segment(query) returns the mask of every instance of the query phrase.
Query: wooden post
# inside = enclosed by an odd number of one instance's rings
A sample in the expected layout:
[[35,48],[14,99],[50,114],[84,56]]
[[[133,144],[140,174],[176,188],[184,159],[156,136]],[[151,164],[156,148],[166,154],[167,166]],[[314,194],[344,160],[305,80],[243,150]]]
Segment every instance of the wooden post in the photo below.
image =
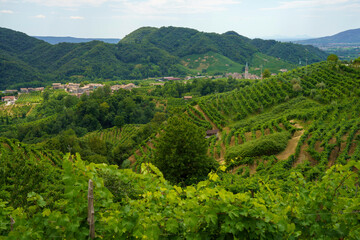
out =
[[13,230],[13,225],[15,224],[15,220],[10,216],[11,230],[12,232]]
[[88,185],[88,219],[87,219],[89,226],[89,235],[90,239],[94,239],[95,237],[95,229],[94,212],[94,203],[93,186],[93,182],[90,178]]

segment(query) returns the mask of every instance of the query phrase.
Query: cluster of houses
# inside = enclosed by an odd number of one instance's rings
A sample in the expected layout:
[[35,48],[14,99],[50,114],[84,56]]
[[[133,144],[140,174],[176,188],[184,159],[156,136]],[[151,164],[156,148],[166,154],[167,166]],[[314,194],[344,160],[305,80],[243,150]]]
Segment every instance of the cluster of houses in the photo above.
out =
[[115,85],[111,86],[111,88],[112,92],[117,91],[121,89],[128,90],[133,90],[131,89],[138,87],[135,84],[131,83],[124,85]]
[[[17,90],[7,90],[3,91],[3,93],[8,94],[18,94],[34,92],[40,92],[44,91],[44,87],[38,87],[36,88],[20,88],[20,92]],[[1,97],[1,101],[4,102],[6,102],[7,105],[15,104],[15,102],[17,99],[17,97],[15,96],[3,96],[5,97]]]
[[[104,84],[92,83],[81,86],[81,84],[77,83],[71,83],[65,84],[57,83],[53,83],[52,85],[53,89],[63,89],[71,95],[79,97],[83,94],[87,94],[88,95],[95,89],[104,87]],[[132,83],[128,83],[130,84],[122,85],[115,85],[111,86],[111,88],[112,92],[116,91],[120,89],[130,90],[137,87],[136,86],[136,85]]]
[[15,104],[16,99],[17,100],[15,96],[5,96],[0,99],[8,105],[13,104]]
[[63,89],[71,95],[79,97],[83,94],[85,93],[85,94],[89,95],[92,90],[103,87],[105,85],[101,84],[93,83],[81,86],[81,84],[79,83],[71,83],[65,84],[57,83],[53,83],[52,86],[53,89]]
[[44,87],[39,87],[35,88],[20,88],[20,93],[25,93],[36,92],[40,92],[44,91]]

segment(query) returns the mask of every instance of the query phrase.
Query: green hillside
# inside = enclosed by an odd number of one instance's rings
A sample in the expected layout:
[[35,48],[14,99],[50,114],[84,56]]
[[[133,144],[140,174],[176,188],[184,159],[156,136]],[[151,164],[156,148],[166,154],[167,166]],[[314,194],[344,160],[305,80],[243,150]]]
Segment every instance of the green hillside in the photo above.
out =
[[249,71],[256,74],[260,76],[261,68],[260,70],[261,66],[264,71],[264,69],[268,69],[273,73],[280,73],[280,69],[285,69],[290,70],[294,68],[298,67],[298,65],[284,61],[278,58],[272,57],[271,56],[260,53],[255,53],[257,54],[254,54],[250,62],[249,63],[250,67]]
[[195,73],[200,73],[200,75],[204,69],[204,72],[208,74],[212,74],[228,72],[237,72],[242,73],[244,70],[244,65],[239,64],[220,54],[212,52],[210,52],[203,54],[195,54],[183,57],[182,60],[182,64],[186,67],[190,69],[194,70]]
[[[233,32],[229,32],[222,34],[200,32],[194,29],[173,27],[151,28],[147,27],[139,29],[128,35],[117,44],[110,44],[99,41],[93,41],[85,43],[61,43],[53,45],[10,29],[0,28],[0,49],[3,66],[0,75],[0,89],[13,88],[19,88],[23,85],[31,87],[45,86],[53,82],[67,82],[82,79],[76,81],[103,81],[127,79],[142,79],[150,77],[173,76],[183,77],[198,72],[194,69],[204,69],[211,73],[223,73],[236,70],[241,66],[252,61],[260,53],[270,56],[265,58],[272,62],[279,58],[283,61],[278,68],[290,68],[287,63],[297,63],[299,58],[303,59],[308,58],[308,64],[326,59],[326,54],[315,48],[294,44],[260,40],[252,40]],[[209,53],[215,53],[219,64],[212,63],[205,67],[194,66],[188,69],[181,61],[195,56],[199,57]]]
[[[0,239],[90,239],[89,223],[94,215],[95,239],[233,239],[357,239],[360,231],[360,196],[358,191],[360,175],[360,68],[355,64],[328,61],[316,63],[261,80],[219,80],[219,86],[227,90],[220,92],[209,87],[217,81],[204,80],[182,85],[176,82],[154,87],[156,92],[177,87],[185,91],[187,86],[205,87],[207,94],[187,100],[160,96],[152,96],[146,91],[120,91],[112,94],[105,87],[79,99],[58,91],[48,91],[49,96],[37,105],[1,106],[8,113],[1,116],[0,134],[13,139],[2,137],[0,143]],[[217,134],[205,138],[205,130],[216,130]],[[204,59],[206,55],[199,55],[189,60]],[[165,156],[167,160],[165,169],[160,159]],[[94,195],[88,194],[92,182]],[[91,211],[91,201],[95,207]]]

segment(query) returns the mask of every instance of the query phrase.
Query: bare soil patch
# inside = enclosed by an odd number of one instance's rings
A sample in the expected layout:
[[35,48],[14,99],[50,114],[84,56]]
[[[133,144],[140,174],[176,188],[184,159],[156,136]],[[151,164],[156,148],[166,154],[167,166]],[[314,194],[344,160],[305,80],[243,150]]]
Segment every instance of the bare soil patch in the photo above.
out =
[[337,138],[333,137],[329,140],[329,144],[335,144],[336,143],[336,139]]
[[284,160],[288,159],[291,155],[295,153],[296,149],[297,146],[300,139],[304,132],[304,130],[299,130],[301,131],[296,131],[293,136],[288,142],[287,146],[284,151],[276,155],[276,157],[280,160]]
[[234,146],[235,144],[235,136],[233,136],[231,137],[230,146]]
[[240,137],[240,133],[238,137],[238,142],[239,144],[243,144],[243,141],[241,135]]
[[252,138],[252,132],[246,132],[245,135],[245,139],[246,141],[250,141]]
[[257,130],[256,133],[256,137],[257,139],[261,137],[262,136],[262,132],[259,130]]
[[328,167],[330,167],[334,165],[335,161],[338,156],[339,152],[339,148],[337,145],[331,152],[329,158]]
[[316,141],[314,147],[317,152],[322,153],[320,152],[324,151],[324,147],[321,146],[321,141]]
[[269,128],[266,128],[264,131],[264,133],[265,135],[269,135],[271,133]]
[[306,151],[308,148],[308,144],[305,144],[301,146],[300,153],[298,158],[294,164],[293,163],[293,167],[299,166],[298,165],[303,163],[307,160],[309,160],[310,161],[312,166],[316,165],[317,163],[315,159],[313,159],[311,155]]

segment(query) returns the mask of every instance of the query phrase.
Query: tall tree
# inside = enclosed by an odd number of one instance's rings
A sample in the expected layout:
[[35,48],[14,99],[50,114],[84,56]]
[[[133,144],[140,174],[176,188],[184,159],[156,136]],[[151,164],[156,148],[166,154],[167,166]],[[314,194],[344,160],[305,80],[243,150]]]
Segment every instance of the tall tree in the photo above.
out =
[[205,137],[205,133],[204,129],[200,128],[184,119],[181,115],[176,115],[168,120],[168,124],[164,132],[161,136],[156,151],[154,162],[157,167],[161,170],[165,178],[166,179],[173,183],[180,183],[188,185],[201,180],[206,177],[209,172],[217,167],[217,162],[213,159],[207,156],[207,143]]
[[265,69],[262,75],[262,77],[263,79],[268,78],[271,76],[271,73],[269,69]]
[[333,62],[337,62],[338,60],[338,56],[334,54],[330,54],[327,58],[327,61]]

